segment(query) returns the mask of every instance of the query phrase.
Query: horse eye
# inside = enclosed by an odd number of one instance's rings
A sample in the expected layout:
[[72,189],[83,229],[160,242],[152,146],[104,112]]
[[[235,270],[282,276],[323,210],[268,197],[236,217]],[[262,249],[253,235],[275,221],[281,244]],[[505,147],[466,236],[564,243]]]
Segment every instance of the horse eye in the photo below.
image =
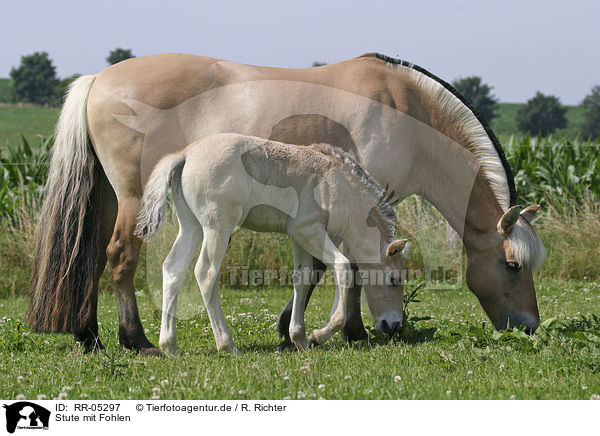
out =
[[506,262],[507,267],[512,271],[515,272],[520,272],[521,268],[521,266],[519,263],[515,262]]

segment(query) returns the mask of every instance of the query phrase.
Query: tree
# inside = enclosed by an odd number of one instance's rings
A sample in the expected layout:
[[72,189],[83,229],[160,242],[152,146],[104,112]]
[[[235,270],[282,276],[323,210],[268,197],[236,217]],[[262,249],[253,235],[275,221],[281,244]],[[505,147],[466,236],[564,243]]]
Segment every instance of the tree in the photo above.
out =
[[316,67],[323,66],[327,65],[327,63],[324,63],[319,61],[315,61],[312,63],[312,67]]
[[486,84],[482,83],[481,77],[477,76],[472,76],[464,78],[459,78],[453,82],[453,86],[472,104],[489,123],[496,116],[495,111],[498,106],[497,98],[491,94],[492,88]]
[[111,51],[106,59],[107,62],[112,65],[127,59],[136,57],[132,53],[131,49],[116,48],[116,49]]
[[13,81],[16,100],[22,102],[27,102],[41,104],[50,104],[54,102],[55,96],[55,89],[59,81],[56,76],[56,72],[51,60],[46,52],[36,52],[31,55],[21,56],[21,65],[17,68],[12,68],[10,74]]
[[598,85],[593,87],[590,93],[586,96],[581,105],[584,109],[584,122],[582,128],[582,134],[589,139],[595,139],[600,137],[600,85]]
[[67,92],[69,87],[72,82],[82,76],[79,74],[73,74],[73,75],[63,79],[59,80],[55,88],[55,103],[58,107],[62,105]]
[[547,96],[539,92],[517,111],[517,125],[520,130],[535,135],[547,136],[556,130],[567,126],[566,112],[566,108],[562,106],[558,98],[554,96]]

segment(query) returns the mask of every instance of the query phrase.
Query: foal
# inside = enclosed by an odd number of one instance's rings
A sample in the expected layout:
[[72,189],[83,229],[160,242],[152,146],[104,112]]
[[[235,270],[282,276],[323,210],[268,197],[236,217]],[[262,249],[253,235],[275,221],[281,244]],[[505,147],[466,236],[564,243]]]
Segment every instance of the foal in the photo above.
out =
[[[407,240],[395,240],[396,218],[384,191],[356,161],[351,155],[327,145],[301,147],[235,134],[221,134],[204,138],[181,151],[164,157],[155,167],[145,188],[136,234],[147,239],[156,233],[163,219],[168,185],[172,186],[175,207],[180,227],[177,238],[163,265],[163,312],[159,345],[164,352],[173,355],[177,354],[175,327],[177,296],[187,269],[200,243],[202,247],[194,272],[208,313],[218,349],[238,354],[220,306],[218,291],[219,272],[232,232],[240,226],[253,230],[286,233],[293,239],[294,269],[311,268],[315,257],[333,270],[336,284],[335,298],[330,317],[322,328],[312,332],[309,341],[320,345],[344,326],[346,315],[347,291],[353,279],[350,260],[358,266],[374,317],[398,328],[402,321],[403,290],[400,275],[402,266],[400,254]],[[292,315],[289,329],[290,337],[298,349],[309,347],[304,324],[305,301],[311,283],[296,283],[294,287]],[[342,241],[351,259],[343,255],[338,248]]]

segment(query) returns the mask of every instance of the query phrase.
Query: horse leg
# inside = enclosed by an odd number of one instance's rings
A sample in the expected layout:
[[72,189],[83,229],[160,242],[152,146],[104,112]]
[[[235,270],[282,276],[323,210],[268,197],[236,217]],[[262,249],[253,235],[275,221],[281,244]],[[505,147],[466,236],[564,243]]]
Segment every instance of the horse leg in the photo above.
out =
[[134,274],[137,266],[141,244],[141,240],[132,235],[136,225],[136,217],[139,210],[140,199],[135,197],[118,198],[118,211],[115,228],[110,242],[107,248],[107,257],[112,267],[119,317],[119,341],[122,346],[137,350],[142,355],[160,355],[159,350],[149,342],[145,335],[139,316],[134,287]]
[[185,201],[174,189],[173,193],[179,224],[179,232],[170,252],[163,264],[163,294],[162,317],[159,344],[160,349],[165,353],[175,357],[178,353],[176,335],[176,315],[178,294],[185,279],[186,273],[192,261],[196,251],[202,240],[202,228]]
[[[291,318],[292,314],[292,309],[294,301],[294,296],[293,294],[280,314],[278,322],[278,331],[283,340],[277,348],[278,351],[291,350],[295,350],[296,348],[289,335]],[[312,267],[310,284],[306,293],[304,304],[304,311],[309,304],[308,303],[313,292],[323,275],[327,266],[315,257],[312,257]]]
[[204,237],[198,261],[195,268],[195,274],[209,317],[217,348],[220,351],[225,351],[236,355],[240,354],[235,345],[226,323],[219,299],[219,284],[220,268],[227,249],[229,239],[234,227],[226,228],[222,224],[212,223],[208,226],[203,224]]
[[[346,322],[341,333],[344,340],[348,342],[368,339],[368,335],[364,326],[361,314],[361,292],[362,286],[354,280],[352,285],[348,290],[348,298],[346,316]],[[358,268],[356,264],[351,264],[353,278],[357,277]]]
[[82,319],[81,326],[74,334],[75,340],[83,345],[86,351],[90,352],[104,349],[99,337],[98,331],[97,312],[98,284],[107,262],[106,249],[109,243],[115,223],[117,211],[117,204],[116,197],[112,188],[105,175],[103,173],[99,183],[99,188],[101,195],[102,214],[98,236],[98,246],[97,263],[95,273],[92,298],[92,309],[87,318]]

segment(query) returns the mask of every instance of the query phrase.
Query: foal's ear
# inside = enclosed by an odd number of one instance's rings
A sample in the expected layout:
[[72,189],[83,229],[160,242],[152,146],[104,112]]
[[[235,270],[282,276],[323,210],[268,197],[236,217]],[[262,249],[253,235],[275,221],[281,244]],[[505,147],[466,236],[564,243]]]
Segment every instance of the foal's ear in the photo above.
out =
[[512,207],[506,211],[500,219],[497,225],[497,229],[500,234],[506,235],[510,234],[514,226],[519,219],[521,206],[517,205]]
[[401,253],[405,246],[408,241],[408,239],[398,239],[390,243],[386,250],[386,256],[391,257]]
[[540,207],[540,205],[534,205],[528,207],[522,211],[521,211],[520,215],[528,222],[531,223],[536,214],[536,213]]

